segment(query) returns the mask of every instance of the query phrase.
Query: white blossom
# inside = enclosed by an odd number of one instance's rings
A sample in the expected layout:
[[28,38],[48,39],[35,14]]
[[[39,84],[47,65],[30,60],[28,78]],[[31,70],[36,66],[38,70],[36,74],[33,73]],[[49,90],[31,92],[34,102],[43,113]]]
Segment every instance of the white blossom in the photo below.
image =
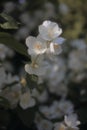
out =
[[33,75],[41,76],[46,74],[46,70],[48,65],[46,62],[41,59],[41,57],[37,57],[39,58],[34,59],[31,64],[26,64],[25,67],[25,71],[30,74],[35,74]]
[[28,48],[28,53],[31,55],[36,55],[45,53],[47,49],[46,43],[40,38],[39,37],[35,38],[36,37],[29,36],[26,40],[26,44]]
[[57,23],[49,21],[48,19],[46,22],[45,20],[42,24],[42,25],[39,26],[39,32],[42,38],[46,40],[50,41],[54,39],[59,36],[62,32],[62,30],[57,24]]
[[29,91],[25,92],[25,93],[21,95],[20,100],[20,106],[24,109],[28,109],[26,108],[33,107],[35,104],[35,100],[36,99],[32,98],[30,91]]
[[62,122],[58,122],[54,124],[54,130],[67,130],[65,126],[64,126]]
[[4,89],[1,91],[0,96],[8,100],[10,105],[10,108],[15,108],[17,105],[19,101],[21,94],[21,90],[22,88],[20,84],[18,83],[10,87],[8,86]]
[[55,101],[52,103],[53,104],[48,107],[49,106],[43,106],[39,107],[39,109],[44,115],[45,116],[49,119],[54,119],[63,117],[65,114],[71,114],[73,111],[73,104],[69,101],[65,100],[61,100],[58,102],[59,101]]
[[48,47],[48,52],[46,52],[51,54],[52,53],[54,55],[59,55],[62,51],[62,49],[61,44],[66,40],[64,38],[60,37],[57,38],[53,40],[49,43],[48,42],[49,46],[48,44],[49,49]]
[[60,54],[62,51],[62,49],[60,45],[56,44],[55,44],[51,42],[50,47],[50,52],[56,55]]
[[77,120],[77,115],[75,114],[71,114],[69,115],[64,117],[64,122],[66,126],[66,127],[71,128],[75,130],[78,130],[78,127],[77,127],[80,123],[81,122]]
[[67,116],[65,114],[64,119],[64,121],[62,122],[56,122],[54,125],[54,130],[79,130],[78,125],[80,125],[80,121],[77,120],[77,115],[73,113],[74,114],[71,114]]
[[[48,56],[52,57],[52,55],[56,55],[60,54],[62,50],[61,45],[65,40],[65,39],[61,37],[57,37],[62,33],[62,29],[60,28],[59,27],[56,23],[49,21],[44,21],[42,25],[39,26],[39,35],[36,37],[29,36],[26,40],[26,44],[28,48],[28,54],[31,55],[31,61],[33,61],[29,64],[26,64],[25,67],[25,71],[30,74],[34,74],[40,77],[40,76],[43,76],[43,78],[46,74],[49,62],[48,64],[45,60],[47,56],[50,57]],[[48,39],[43,37],[45,34],[47,38],[48,36]],[[40,56],[44,57],[43,59],[41,57],[40,59]],[[50,37],[50,41],[49,39],[49,36]],[[51,38],[50,36],[48,35],[51,35]],[[41,59],[42,59],[42,61],[40,61]],[[42,78],[38,78],[40,79]]]

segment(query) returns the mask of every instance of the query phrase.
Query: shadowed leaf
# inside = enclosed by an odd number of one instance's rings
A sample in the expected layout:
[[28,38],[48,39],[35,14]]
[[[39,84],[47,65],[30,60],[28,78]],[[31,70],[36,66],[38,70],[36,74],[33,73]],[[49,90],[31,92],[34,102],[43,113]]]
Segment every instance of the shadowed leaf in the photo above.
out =
[[7,33],[1,32],[0,33],[0,43],[5,45],[13,49],[17,52],[23,55],[28,56],[27,51],[27,50],[26,46],[17,41],[13,36]]

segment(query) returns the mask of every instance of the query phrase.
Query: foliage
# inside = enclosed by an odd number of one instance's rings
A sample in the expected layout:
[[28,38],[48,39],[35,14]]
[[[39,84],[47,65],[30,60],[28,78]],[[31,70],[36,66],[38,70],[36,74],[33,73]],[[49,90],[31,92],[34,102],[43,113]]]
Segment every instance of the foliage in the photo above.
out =
[[[86,114],[87,110],[87,87],[86,89],[87,83],[87,61],[86,56],[87,46],[86,48],[87,42],[87,13],[87,0],[54,0],[41,0],[37,1],[33,0],[34,1],[28,0],[21,0],[11,1],[1,0],[0,3],[2,10],[0,14],[0,45],[4,44],[6,46],[10,48],[15,51],[15,56],[5,58],[0,52],[0,63],[1,75],[3,70],[2,66],[7,65],[7,61],[10,61],[10,64],[15,68],[14,70],[18,69],[19,73],[15,72],[10,69],[5,68],[5,73],[9,78],[6,79],[5,84],[3,83],[2,79],[5,79],[4,72],[1,76],[0,85],[4,86],[2,91],[6,90],[4,94],[8,97],[6,99],[0,94],[0,129],[6,129],[15,130],[12,125],[16,124],[17,126],[17,121],[21,122],[21,125],[24,125],[24,129],[29,129],[33,130],[34,128],[33,123],[35,123],[36,113],[38,112],[47,122],[49,116],[44,118],[44,113],[39,109],[44,106],[48,107],[47,112],[51,111],[51,108],[53,104],[53,101],[57,100],[61,104],[60,99],[65,98],[66,101],[64,101],[65,105],[68,100],[72,103],[71,107],[74,106],[74,111],[78,116],[81,122],[80,129],[84,130],[84,128],[87,124],[87,118]],[[36,36],[38,34],[37,27],[45,20],[50,20],[54,21],[59,24],[59,26],[63,28],[63,37],[67,39],[64,45],[63,53],[58,57],[58,64],[60,68],[59,71],[55,71],[56,75],[51,78],[46,79],[48,75],[43,76],[39,79],[40,77],[36,75],[32,74],[26,74],[24,71],[24,64],[26,64],[22,62],[28,60],[27,65],[30,65],[33,60],[32,55],[30,61],[30,56],[27,51],[27,47],[30,49],[30,46],[26,47],[25,40],[27,36],[32,35]],[[15,107],[13,91],[15,91],[15,93],[20,95],[20,88],[21,90],[21,95],[29,91],[31,100],[32,96],[36,102],[36,106],[23,110],[19,105]],[[40,97],[42,100],[44,89],[48,93],[49,97],[45,103],[41,103]],[[63,117],[60,119],[55,119],[49,120],[53,123],[57,121],[62,121]],[[46,73],[51,77],[54,69],[50,69],[51,70]],[[44,83],[38,84],[37,80],[45,79]],[[6,55],[5,50],[0,48],[1,53],[3,51],[5,56],[11,51],[9,50]],[[72,65],[73,57],[77,62],[79,64]],[[57,69],[51,60],[49,60],[50,62],[49,66],[53,65]],[[11,88],[16,85],[18,85],[17,90]],[[18,75],[19,79],[14,78],[14,74]],[[8,90],[12,97],[9,100]],[[78,40],[79,46],[74,45],[78,43],[73,40]],[[19,63],[14,64],[15,58]],[[43,123],[41,117],[39,124]],[[36,53],[32,48],[31,53]],[[56,88],[54,84],[57,82],[57,86]],[[66,77],[61,78],[60,79],[61,75]],[[54,90],[51,86],[51,85],[54,85]],[[44,99],[47,98],[45,94]],[[45,72],[44,69],[41,73]],[[54,40],[52,38],[50,42]],[[76,43],[73,45],[73,41]],[[46,56],[44,60],[47,60]],[[79,66],[81,62],[81,68]],[[61,80],[58,83],[57,80]],[[14,120],[16,116],[17,120]],[[71,127],[77,127],[76,125]],[[56,126],[55,129],[59,129]],[[37,95],[30,94],[34,93]],[[75,67],[78,65],[77,69]],[[62,96],[60,95],[62,91]],[[19,102],[17,100],[17,105]],[[48,123],[50,127],[50,123],[48,122]],[[19,64],[19,67],[16,65]],[[85,43],[85,45],[81,45]],[[36,62],[37,56],[35,60]],[[29,69],[26,70],[29,71]],[[49,39],[44,39],[47,40]],[[21,89],[20,87],[21,84]],[[1,90],[0,93],[1,94]],[[42,97],[41,96],[42,93]]]

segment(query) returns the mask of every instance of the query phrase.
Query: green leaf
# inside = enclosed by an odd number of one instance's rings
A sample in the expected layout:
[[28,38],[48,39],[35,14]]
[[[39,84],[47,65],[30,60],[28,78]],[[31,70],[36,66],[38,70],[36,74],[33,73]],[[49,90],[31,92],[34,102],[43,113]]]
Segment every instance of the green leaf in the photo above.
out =
[[15,21],[12,17],[5,13],[1,13],[0,16],[4,18],[5,20],[10,21]]
[[3,44],[13,49],[17,52],[28,57],[27,50],[26,46],[17,41],[13,36],[7,33],[1,32],[0,33],[0,44]]
[[18,25],[16,23],[10,22],[6,22],[2,24],[0,24],[1,28],[6,29],[18,29]]
[[4,29],[17,29],[18,27],[18,25],[19,23],[15,21],[15,19],[10,16],[9,15],[5,13],[1,13],[0,16],[6,20],[8,22],[6,22],[2,24],[0,24],[0,26]]

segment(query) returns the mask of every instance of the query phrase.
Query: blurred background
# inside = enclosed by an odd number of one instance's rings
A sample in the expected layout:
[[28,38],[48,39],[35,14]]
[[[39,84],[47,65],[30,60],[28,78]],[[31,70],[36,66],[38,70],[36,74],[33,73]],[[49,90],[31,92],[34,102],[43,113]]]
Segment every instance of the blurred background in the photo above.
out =
[[[83,122],[80,129],[83,130],[87,128],[87,77],[87,0],[0,0],[0,10],[1,14],[3,12],[8,14],[14,18],[19,24],[19,25],[18,29],[14,29],[8,30],[0,28],[0,31],[4,31],[10,33],[18,40],[25,44],[25,40],[27,36],[31,35],[36,36],[38,33],[38,26],[45,20],[50,20],[58,23],[61,28],[63,29],[63,33],[62,35],[66,40],[66,41],[63,46],[63,52],[60,56],[64,61],[65,64],[62,64],[66,67],[63,72],[62,75],[65,75],[65,70],[66,68],[66,76],[63,76],[62,80],[60,82],[66,83],[69,91],[68,97],[72,100],[76,107],[76,109],[79,107],[79,113],[77,112]],[[14,55],[17,59],[13,61],[13,64],[19,67],[20,67],[21,61],[22,60],[26,60],[26,58],[18,54]],[[22,124],[20,120],[18,120],[18,124],[17,122],[14,129],[11,125],[9,128],[9,130],[21,129],[25,130],[29,129],[22,125],[20,124]],[[13,121],[12,125],[16,124],[15,123],[16,117],[12,116]],[[1,17],[0,19],[3,24],[4,21]],[[6,123],[8,120],[7,118]],[[19,63],[16,62],[19,61]],[[33,128],[31,129],[33,129],[37,129]]]
[[64,32],[63,34],[66,39],[70,39],[83,38],[86,40],[87,40],[87,35],[86,31],[87,23],[87,10],[86,5],[87,7],[87,1],[85,0],[76,0],[78,1],[72,0],[37,0],[39,1],[31,0],[1,0],[0,3],[0,10],[1,12],[5,12],[9,14],[13,17],[20,23],[20,27],[16,33],[15,32],[15,37],[16,37],[21,40],[25,38],[29,35],[33,33],[37,33],[37,26],[43,22],[41,21],[48,20],[46,19],[52,20],[59,23],[62,28],[63,28]]

